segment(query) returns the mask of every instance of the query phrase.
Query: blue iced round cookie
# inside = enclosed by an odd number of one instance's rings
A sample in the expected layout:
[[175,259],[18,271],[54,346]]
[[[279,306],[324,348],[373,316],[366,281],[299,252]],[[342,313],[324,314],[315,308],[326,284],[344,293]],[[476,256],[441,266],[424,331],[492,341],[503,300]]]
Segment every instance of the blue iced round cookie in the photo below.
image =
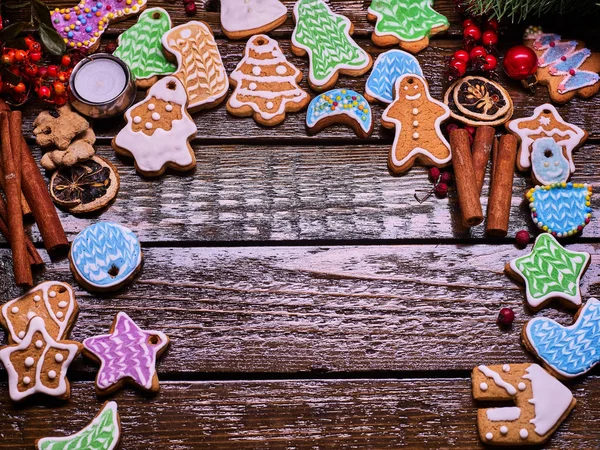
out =
[[314,98],[309,105],[306,118],[306,124],[310,133],[317,133],[332,124],[344,124],[350,126],[359,137],[366,138],[372,133],[373,126],[372,111],[368,102],[362,95],[355,91],[347,89],[334,89],[321,94]]
[[422,70],[416,58],[412,55],[401,50],[394,49],[381,54],[377,59],[365,86],[365,96],[369,101],[373,101],[377,100],[384,103],[391,103],[394,99],[394,86],[397,79],[406,74],[413,74],[423,76]]

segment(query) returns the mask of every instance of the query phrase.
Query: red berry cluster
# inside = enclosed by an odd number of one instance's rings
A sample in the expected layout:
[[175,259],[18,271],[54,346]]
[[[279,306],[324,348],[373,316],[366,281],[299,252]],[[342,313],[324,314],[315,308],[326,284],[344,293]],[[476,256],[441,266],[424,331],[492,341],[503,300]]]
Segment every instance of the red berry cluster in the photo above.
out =
[[486,73],[493,76],[497,67],[498,63],[496,48],[498,41],[498,21],[494,19],[483,20],[482,26],[476,24],[475,19],[465,19],[462,24],[463,28],[463,49],[457,50],[453,55],[450,61],[449,79],[459,78],[463,76],[468,72]]
[[194,0],[183,0],[186,15],[189,16],[193,16],[196,14],[197,10],[196,5]]
[[468,125],[459,125],[455,123],[450,123],[446,125],[446,133],[449,138],[451,131],[462,128],[466,130],[469,134],[469,140],[471,147],[472,145],[474,140],[474,136],[476,131],[476,128],[472,126]]
[[429,176],[434,185],[433,191],[438,198],[444,198],[447,196],[449,183],[452,181],[452,173],[445,171],[440,171],[440,169],[436,167],[431,167],[429,170]]

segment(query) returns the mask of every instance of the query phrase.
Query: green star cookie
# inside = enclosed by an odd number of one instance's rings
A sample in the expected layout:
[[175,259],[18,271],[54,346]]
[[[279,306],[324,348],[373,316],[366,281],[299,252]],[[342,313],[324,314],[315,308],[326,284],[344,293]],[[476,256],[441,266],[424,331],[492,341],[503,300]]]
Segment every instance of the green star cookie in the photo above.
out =
[[516,259],[507,264],[505,269],[508,274],[519,281],[525,281],[527,303],[535,311],[541,309],[553,298],[560,299],[566,307],[576,308],[581,305],[580,280],[589,265],[591,257],[589,253],[583,252],[570,251],[561,246],[552,235],[545,233],[539,235],[530,254]]

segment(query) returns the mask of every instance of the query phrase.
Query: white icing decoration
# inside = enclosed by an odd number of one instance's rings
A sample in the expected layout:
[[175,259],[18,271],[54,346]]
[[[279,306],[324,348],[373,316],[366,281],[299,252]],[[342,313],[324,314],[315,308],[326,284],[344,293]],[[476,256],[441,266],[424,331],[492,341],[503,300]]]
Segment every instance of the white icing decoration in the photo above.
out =
[[31,378],[27,376],[25,376],[22,381],[24,385],[28,385],[31,381]]
[[509,371],[510,373],[510,365],[506,364],[504,364],[502,368],[504,372],[508,373]]
[[152,129],[153,127],[153,126],[150,122],[146,122],[145,124],[145,128],[148,129]]
[[141,123],[142,119],[140,116],[136,116],[133,118],[133,122],[137,124]]
[[35,347],[39,349],[43,347],[43,342],[41,340],[37,340],[35,343]]
[[58,319],[62,319],[63,317],[63,313],[60,311],[59,310],[56,314],[56,316]]
[[281,65],[280,65],[276,67],[276,73],[280,75],[285,75],[287,72],[287,68],[285,66]]
[[38,302],[42,299],[41,298],[39,295],[35,295],[34,297],[34,301],[37,302]]
[[488,384],[484,382],[481,382],[480,385],[480,390],[486,392],[488,388]]
[[167,112],[171,112],[173,110],[173,106],[169,104],[168,103],[165,107],[165,109]]
[[61,353],[57,353],[55,356],[55,360],[57,363],[61,363],[64,359],[64,357]]
[[419,123],[416,119],[414,122],[413,120],[413,125],[414,127],[418,127],[419,125]]
[[20,331],[18,334],[19,339],[23,339],[25,336],[25,331]]
[[248,88],[253,91],[257,89],[258,86],[257,85],[255,82],[252,82],[250,83]]
[[414,139],[418,139],[419,137],[419,133],[415,132],[415,134],[414,132],[412,136],[413,138]]
[[413,108],[412,113],[414,115],[418,115],[419,113],[419,109],[417,108]]
[[48,373],[48,378],[53,379],[55,379],[57,375],[55,371],[54,370],[50,370]]
[[527,439],[527,438],[529,434],[527,430],[525,429],[521,429],[519,433],[520,437],[523,439]]
[[258,76],[261,74],[261,68],[258,66],[254,66],[252,69],[252,71],[253,75]]
[[505,389],[509,395],[513,395],[517,393],[516,389],[510,384],[503,380],[501,376],[498,373],[484,365],[481,365],[477,368],[487,377],[493,379],[497,386],[501,387]]
[[11,311],[14,315],[15,314],[19,312],[19,308],[15,306],[15,308],[14,306],[11,310]]
[[501,434],[506,435],[508,432],[508,428],[505,426],[501,426],[500,430]]
[[267,102],[266,105],[267,109],[272,109],[274,106],[273,102]]
[[151,116],[153,120],[157,121],[160,120],[160,116],[161,117],[159,113],[155,112],[151,114]]
[[35,360],[31,357],[27,357],[24,362],[26,368],[29,368],[33,366],[35,362]]
[[57,295],[58,294],[54,291],[50,291],[48,295],[49,295],[50,298],[55,298]]
[[147,106],[147,108],[150,112],[151,111],[155,110],[155,104],[151,103],[150,102]]
[[58,304],[58,305],[60,308],[64,308],[69,305],[68,304],[66,301],[60,301]]
[[32,318],[36,316],[36,315],[33,311],[29,311],[27,314],[27,319],[31,320]]
[[519,391],[524,391],[526,388],[526,384],[522,382],[520,382],[517,387],[518,387]]
[[499,408],[491,408],[486,410],[486,414],[488,419],[495,422],[502,421],[514,421],[520,418],[521,412],[521,408],[517,407],[503,407]]
[[421,94],[419,93],[417,94],[411,95],[407,95],[405,96],[406,100],[413,101],[418,99],[421,98]]
[[263,28],[272,23],[287,15],[287,7],[277,0],[243,0],[243,4],[249,4],[248,8],[241,7],[242,0],[221,0],[221,23],[223,28],[229,32],[238,32]]
[[493,434],[491,432],[487,432],[489,433],[486,433],[486,439],[488,440],[492,440],[493,438]]

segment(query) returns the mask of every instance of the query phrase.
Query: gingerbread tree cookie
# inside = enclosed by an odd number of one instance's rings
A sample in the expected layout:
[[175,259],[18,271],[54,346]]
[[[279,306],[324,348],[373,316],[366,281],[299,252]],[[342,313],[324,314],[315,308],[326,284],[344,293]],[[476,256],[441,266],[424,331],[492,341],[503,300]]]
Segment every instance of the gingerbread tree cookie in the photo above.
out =
[[389,169],[396,174],[404,173],[411,168],[417,158],[424,164],[439,167],[447,166],[451,160],[451,152],[450,145],[442,134],[440,124],[450,116],[450,111],[446,105],[434,99],[430,95],[427,83],[422,77],[412,74],[405,74],[396,80],[394,100],[382,114],[382,125],[387,128],[396,128],[395,138],[388,161]]
[[399,44],[401,48],[412,53],[417,53],[428,46],[430,36],[446,30],[450,26],[446,17],[436,12],[432,7],[433,0],[373,0],[368,10],[368,19],[376,22],[372,39],[375,44],[381,46],[387,46]]
[[231,114],[238,116],[253,116],[258,123],[269,126],[277,125],[285,119],[286,112],[295,112],[304,108],[310,101],[308,94],[297,85],[302,78],[302,72],[288,62],[276,41],[265,35],[255,35],[248,41],[243,58],[231,75],[231,83],[235,86],[235,90],[228,100],[227,109]]
[[294,15],[296,26],[292,38],[292,52],[298,56],[303,56],[308,53],[310,62],[309,83],[312,88],[318,91],[324,91],[333,87],[336,83],[340,73],[352,76],[359,76],[367,72],[372,66],[372,57],[352,39],[353,27],[349,19],[341,15],[333,13],[323,0],[298,0],[294,8]]
[[287,8],[278,0],[221,0],[221,11],[220,18],[223,31],[229,39],[243,39],[259,33],[266,33],[282,25],[287,20]]

